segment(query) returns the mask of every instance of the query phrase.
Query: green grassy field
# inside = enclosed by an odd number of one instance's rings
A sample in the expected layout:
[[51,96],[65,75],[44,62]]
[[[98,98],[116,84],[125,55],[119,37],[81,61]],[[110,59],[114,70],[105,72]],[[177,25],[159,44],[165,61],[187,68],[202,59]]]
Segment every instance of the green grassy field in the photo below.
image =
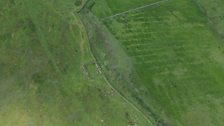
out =
[[210,23],[211,27],[213,27],[213,28],[222,38],[223,40],[224,36],[224,20],[223,22],[224,18],[224,8],[223,6],[219,6],[219,5],[223,5],[224,3],[224,1],[220,0],[206,0],[208,1],[202,0],[195,0],[195,1],[204,13],[204,14],[208,19]]
[[224,126],[224,120],[224,77],[224,66],[223,23],[222,11],[224,6],[220,0],[114,0],[61,0],[0,0],[0,126]]
[[[224,66],[222,35],[218,34],[222,31],[221,24],[224,23],[220,20],[216,27],[209,21],[204,12],[195,2],[188,0],[179,1],[175,0],[164,2],[158,5],[152,6],[118,15],[115,13],[122,13],[122,9],[125,12],[134,6],[118,6],[116,2],[110,2],[110,0],[96,0],[96,4],[101,4],[92,9],[93,14],[100,18],[102,22],[106,25],[110,32],[111,32],[127,54],[132,60],[133,66],[137,73],[136,78],[140,78],[135,84],[141,85],[147,89],[148,93],[140,96],[141,100],[147,102],[151,107],[155,114],[164,120],[164,125],[204,126],[222,126],[224,123],[224,118],[221,116],[224,110],[223,105],[223,92],[224,88],[223,84]],[[92,44],[96,57],[101,57],[99,62],[113,60],[111,53],[115,54],[116,48],[109,52],[105,45],[115,42],[113,40],[109,41],[102,37],[101,40],[96,39]],[[113,75],[109,73],[114,71],[110,65],[101,65],[110,70],[104,70],[110,79]],[[128,88],[127,85],[111,81],[117,89],[123,92],[122,86]],[[211,2],[212,7],[218,6],[219,1],[201,1],[208,4]],[[103,59],[100,55],[100,50],[106,55],[107,59]],[[148,2],[130,1],[140,4],[146,5]],[[134,99],[128,93],[124,93],[130,99]],[[208,13],[210,18],[215,14]],[[100,26],[95,26],[101,32]],[[103,14],[100,12],[108,12],[108,14]],[[146,109],[143,104],[141,108]],[[221,10],[221,7],[215,10]],[[97,22],[95,19],[91,22]],[[124,3],[129,1],[125,0]],[[116,16],[110,16],[114,14]],[[100,41],[102,42],[95,44]],[[97,34],[99,39],[99,34]]]
[[119,0],[96,0],[95,3],[95,4],[92,9],[93,12],[96,13],[97,13],[98,17],[103,17],[115,14],[121,12],[131,9],[141,6],[142,6],[146,5],[151,4],[158,1],[159,0],[139,0],[141,1],[137,0],[121,0],[123,1]]
[[143,115],[123,98],[111,87],[107,83],[102,74],[97,70],[96,63],[90,52],[86,35],[83,25],[78,16],[72,12],[81,8],[74,6],[74,0],[59,1],[51,0],[47,1],[41,0],[5,0],[0,2],[0,83],[0,126],[91,126],[105,126],[150,125],[148,120],[141,116]]

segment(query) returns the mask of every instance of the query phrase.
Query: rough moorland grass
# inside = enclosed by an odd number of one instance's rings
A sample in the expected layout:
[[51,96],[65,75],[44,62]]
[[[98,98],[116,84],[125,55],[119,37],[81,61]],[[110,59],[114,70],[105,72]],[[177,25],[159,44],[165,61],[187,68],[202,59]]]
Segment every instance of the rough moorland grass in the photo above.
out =
[[74,9],[73,4],[73,0],[67,0],[62,2],[61,0],[56,1],[34,0],[13,0],[11,1],[0,1],[0,66],[0,126],[90,126],[116,126],[139,125],[148,126],[148,122],[143,118],[141,114],[134,109],[128,104],[109,87],[103,77],[96,69],[95,62],[91,56],[88,47],[87,41],[83,27],[79,19],[72,13]]
[[[184,0],[182,1],[174,0],[160,6],[152,7],[148,8],[109,19],[104,21],[110,30],[120,42],[127,53],[132,59],[138,74],[142,80],[137,84],[142,84],[147,88],[151,95],[145,96],[146,100],[155,99],[157,103],[153,102],[149,104],[155,109],[162,108],[161,110],[155,110],[159,115],[164,113],[169,118],[166,123],[173,125],[210,126],[223,125],[224,120],[221,116],[224,110],[223,106],[223,92],[224,88],[223,84],[224,66],[223,49],[220,38],[217,34],[213,32],[207,24],[207,19],[196,5],[192,1]],[[113,6],[119,8],[110,3],[109,7]]]
[[124,51],[117,40],[112,36],[105,26],[102,26],[102,25],[96,17],[91,14],[81,13],[80,16],[82,17],[82,21],[84,22],[86,29],[90,29],[92,30],[87,30],[91,50],[96,60],[98,65],[102,72],[105,76],[110,84],[111,85],[117,90],[119,94],[123,96],[129,103],[140,111],[145,118],[148,118],[149,123],[150,122],[155,122],[155,119],[151,117],[155,114],[150,110],[149,106],[144,106],[150,111],[146,111],[139,106],[139,104],[141,104],[145,105],[141,99],[142,94],[147,94],[145,88],[140,85],[137,85],[131,80],[138,79],[136,74],[133,70],[133,66],[129,58]]
[[195,0],[195,1],[204,13],[205,17],[206,15],[210,21],[211,24],[217,32],[217,33],[221,35],[222,39],[224,39],[224,29],[223,31],[224,27],[224,6],[219,6],[224,4],[224,1],[220,0]]

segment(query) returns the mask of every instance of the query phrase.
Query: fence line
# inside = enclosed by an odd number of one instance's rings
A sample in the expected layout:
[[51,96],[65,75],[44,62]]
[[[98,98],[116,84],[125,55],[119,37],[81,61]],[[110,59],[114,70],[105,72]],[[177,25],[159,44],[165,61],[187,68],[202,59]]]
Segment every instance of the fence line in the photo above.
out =
[[132,9],[119,13],[106,17],[101,19],[101,20],[105,20],[106,19],[111,18],[125,14],[131,12],[142,9],[152,6],[162,4],[162,3],[170,1],[171,0],[162,0],[160,1],[146,5]]

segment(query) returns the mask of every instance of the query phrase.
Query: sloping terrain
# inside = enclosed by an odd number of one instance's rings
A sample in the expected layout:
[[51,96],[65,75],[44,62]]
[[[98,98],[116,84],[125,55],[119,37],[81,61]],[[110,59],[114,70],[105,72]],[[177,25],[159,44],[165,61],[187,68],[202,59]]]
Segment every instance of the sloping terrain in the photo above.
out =
[[0,7],[0,126],[224,126],[224,77],[224,56],[223,33],[223,9],[222,0],[46,0],[0,0]]
[[18,0],[1,0],[0,3],[0,90],[0,126],[91,126],[108,126],[147,125],[151,123],[143,117],[141,113],[123,98],[112,88],[107,83],[103,76],[97,68],[96,63],[90,52],[87,39],[83,25],[78,16],[72,12],[80,9],[82,5],[77,3],[80,7],[76,7],[73,0]]
[[[224,91],[223,78],[224,72],[223,43],[221,33],[222,29],[221,27],[222,21],[220,20],[217,24],[208,19],[212,17],[211,10],[206,16],[201,7],[209,7],[209,1],[202,1],[197,2],[189,0],[143,1],[129,1],[130,3],[137,2],[136,6],[126,4],[118,6],[116,2],[112,2],[109,0],[96,0],[95,4],[90,11],[94,14],[89,13],[85,15],[83,21],[87,23],[84,25],[90,29],[95,30],[95,32],[89,32],[90,46],[95,57],[97,58],[100,65],[111,84],[145,114],[149,118],[154,118],[154,125],[204,126],[222,126],[224,123],[224,118],[221,116],[224,110],[223,105]],[[210,2],[213,9],[222,5],[217,3],[222,1],[216,1],[214,0]],[[125,64],[130,71],[122,69]],[[123,60],[120,62],[116,56]],[[116,52],[126,53],[121,55]],[[220,13],[223,11],[218,11],[221,7],[216,11]],[[204,3],[203,6],[199,2]],[[122,2],[128,2],[128,0]]]
[[222,6],[224,3],[224,1],[220,0],[206,0],[208,1],[202,0],[195,0],[195,2],[199,7],[204,14],[208,19],[211,26],[222,38],[223,40],[224,36],[224,20],[223,22],[224,18],[224,6]]

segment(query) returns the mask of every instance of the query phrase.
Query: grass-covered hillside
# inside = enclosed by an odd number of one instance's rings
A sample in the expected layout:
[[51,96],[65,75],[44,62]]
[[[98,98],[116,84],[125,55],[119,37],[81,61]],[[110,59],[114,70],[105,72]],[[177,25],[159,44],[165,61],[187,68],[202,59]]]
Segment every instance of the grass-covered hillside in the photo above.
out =
[[224,20],[223,22],[224,18],[224,6],[222,6],[224,3],[224,1],[220,0],[195,0],[195,4],[196,2],[197,4],[201,10],[208,19],[211,26],[222,38],[223,40],[224,38]]
[[223,34],[224,30],[223,11],[224,5],[222,0],[0,0],[0,126],[224,126],[224,55]]
[[[201,0],[192,1],[188,0],[181,1],[177,0],[148,1],[130,0],[124,0],[118,4],[109,0],[96,0],[95,4],[91,9],[92,14],[89,14],[89,21],[86,26],[95,29],[95,33],[89,33],[90,39],[90,44],[92,51],[98,59],[98,63],[101,64],[104,73],[115,87],[136,106],[149,118],[153,118],[154,125],[175,126],[222,126],[224,122],[222,115],[224,111],[224,105],[223,101],[224,91],[223,79],[224,73],[224,52],[222,34],[222,2],[218,0],[209,1]],[[125,66],[118,61],[116,57],[118,55],[125,61],[127,58],[129,62],[124,62],[131,71],[122,70],[118,64]],[[121,50],[121,47],[126,56],[117,54],[117,50]],[[114,61],[116,65],[110,64]],[[94,34],[95,38],[90,35]],[[216,16],[215,20],[212,16]],[[118,46],[113,46],[115,44]]]
[[104,77],[96,67],[97,65],[89,50],[88,42],[83,25],[75,11],[80,9],[84,3],[77,2],[76,5],[74,0],[1,0],[0,3],[0,92],[0,126],[117,126],[140,125],[149,125],[150,123],[146,118],[114,90],[106,81]]

